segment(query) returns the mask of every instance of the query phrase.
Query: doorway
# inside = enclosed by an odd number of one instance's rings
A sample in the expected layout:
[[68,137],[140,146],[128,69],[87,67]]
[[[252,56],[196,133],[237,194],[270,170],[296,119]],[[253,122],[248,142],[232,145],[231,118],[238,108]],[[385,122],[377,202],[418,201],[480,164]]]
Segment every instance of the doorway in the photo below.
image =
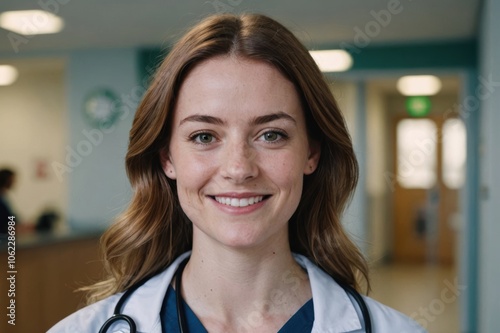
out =
[[405,262],[455,264],[455,248],[457,232],[460,222],[459,191],[463,186],[465,178],[466,142],[465,127],[462,121],[456,117],[446,117],[434,115],[423,118],[413,118],[398,115],[394,117],[393,126],[394,143],[393,148],[395,177],[393,213],[394,242],[393,251],[394,261]]

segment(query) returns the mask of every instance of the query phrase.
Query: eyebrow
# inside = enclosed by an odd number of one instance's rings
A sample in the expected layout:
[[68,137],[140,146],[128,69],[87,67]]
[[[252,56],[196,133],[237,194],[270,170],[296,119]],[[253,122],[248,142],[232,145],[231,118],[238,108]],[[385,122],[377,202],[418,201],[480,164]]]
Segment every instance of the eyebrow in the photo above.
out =
[[283,119],[291,121],[295,124],[296,124],[296,120],[291,116],[288,114],[284,112],[279,112],[271,114],[270,114],[254,118],[251,123],[255,125],[260,125],[277,120]]
[[225,123],[226,122],[221,119],[213,116],[194,114],[196,115],[189,116],[180,121],[180,122],[179,126],[186,122],[199,122],[212,124],[219,125],[224,125]]
[[[268,123],[277,120],[284,119],[292,122],[296,125],[296,120],[288,114],[284,112],[278,112],[270,114],[262,116],[256,117],[251,121],[251,125],[260,125]],[[186,122],[199,122],[217,125],[224,125],[227,123],[223,119],[216,117],[205,115],[194,114],[196,115],[189,116],[185,118],[181,121],[179,125],[181,125]]]

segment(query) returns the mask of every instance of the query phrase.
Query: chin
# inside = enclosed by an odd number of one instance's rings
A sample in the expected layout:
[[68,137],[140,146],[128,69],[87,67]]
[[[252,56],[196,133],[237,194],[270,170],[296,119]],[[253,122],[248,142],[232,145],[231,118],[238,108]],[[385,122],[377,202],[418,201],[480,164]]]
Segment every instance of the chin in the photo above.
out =
[[220,242],[226,246],[231,248],[238,249],[249,249],[253,247],[257,246],[262,243],[262,239],[256,235],[252,234],[244,234],[238,233],[240,234],[225,235],[221,237]]
[[[227,247],[232,248],[236,250],[247,250],[261,248],[265,248],[271,246],[277,246],[282,243],[280,240],[284,240],[282,235],[278,233],[268,233],[263,230],[234,230],[231,233],[227,232],[220,236],[219,241]],[[287,236],[284,237],[287,239]]]
[[211,228],[195,229],[199,234],[198,240],[204,243],[203,239],[213,244],[219,244],[224,247],[228,248],[232,248],[236,250],[248,250],[253,248],[264,247],[268,244],[277,245],[279,239],[283,239],[283,232],[287,233],[288,231],[285,223],[285,229],[279,230],[282,228],[273,228],[269,225],[263,225],[255,222],[223,223],[219,224],[216,228]]

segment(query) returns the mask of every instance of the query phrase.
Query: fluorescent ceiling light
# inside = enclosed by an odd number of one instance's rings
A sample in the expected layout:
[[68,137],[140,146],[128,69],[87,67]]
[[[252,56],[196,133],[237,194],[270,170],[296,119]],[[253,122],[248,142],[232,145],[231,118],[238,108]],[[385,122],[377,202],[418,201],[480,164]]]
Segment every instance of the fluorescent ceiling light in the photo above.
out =
[[64,25],[63,19],[49,12],[41,10],[27,10],[23,11],[8,11],[0,14],[0,27],[24,35],[29,35],[48,34],[60,32]]
[[16,80],[18,76],[18,72],[16,68],[10,65],[0,65],[0,86],[4,86],[11,85]]
[[322,72],[336,72],[347,71],[352,65],[353,61],[351,55],[347,52],[343,50],[320,50],[316,51],[310,51],[310,53],[313,58]]
[[406,96],[429,96],[437,94],[441,89],[442,84],[439,78],[435,76],[429,75],[418,75],[414,76],[404,76],[399,79],[397,83],[397,88],[400,93]]

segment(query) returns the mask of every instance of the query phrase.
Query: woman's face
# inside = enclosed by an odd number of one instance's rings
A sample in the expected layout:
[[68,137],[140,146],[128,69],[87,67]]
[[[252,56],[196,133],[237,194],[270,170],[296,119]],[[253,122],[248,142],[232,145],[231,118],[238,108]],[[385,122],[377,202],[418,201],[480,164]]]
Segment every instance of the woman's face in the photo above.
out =
[[319,157],[319,145],[312,144],[308,139],[303,111],[293,84],[282,76],[280,72],[268,64],[233,56],[223,56],[210,59],[196,66],[185,79],[180,90],[174,114],[169,148],[161,153],[163,169],[168,177],[176,180],[178,196],[183,210],[193,223],[194,243],[217,243],[236,248],[246,248],[271,244],[279,239],[288,242],[287,222],[298,206],[301,197],[304,174],[311,174],[316,168]]

